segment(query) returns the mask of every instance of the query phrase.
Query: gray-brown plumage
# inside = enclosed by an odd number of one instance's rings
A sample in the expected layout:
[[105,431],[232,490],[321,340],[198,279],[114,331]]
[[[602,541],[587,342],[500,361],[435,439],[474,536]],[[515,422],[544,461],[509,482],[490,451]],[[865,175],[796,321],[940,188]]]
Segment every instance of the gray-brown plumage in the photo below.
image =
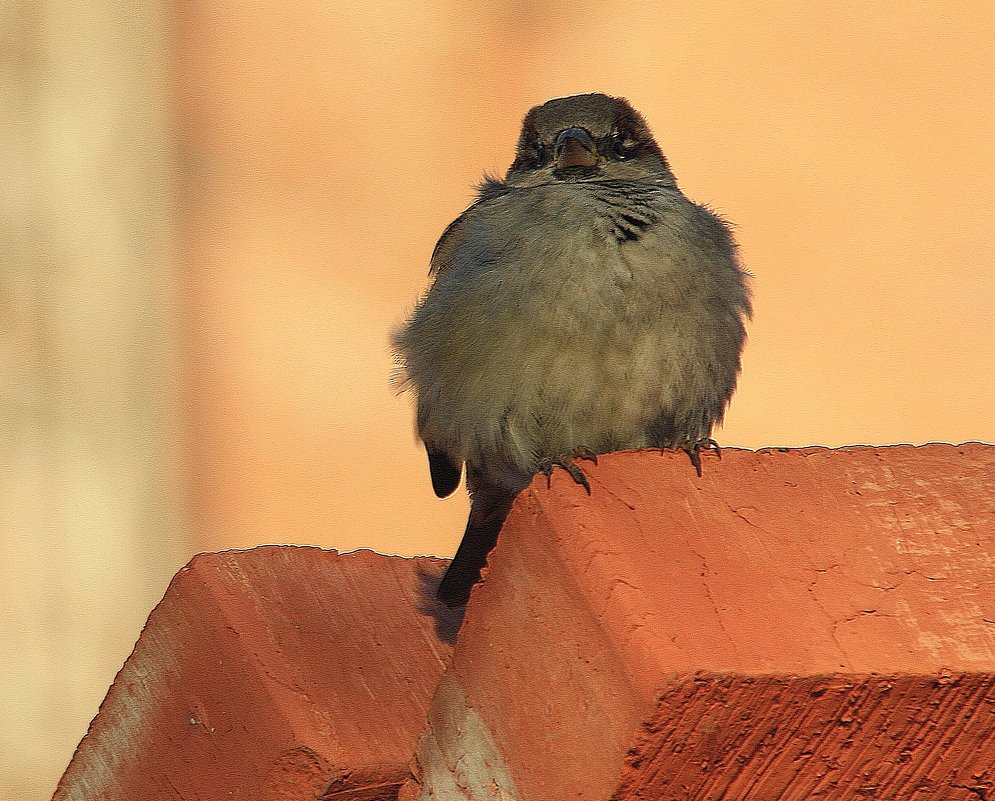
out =
[[394,340],[405,387],[417,392],[417,430],[428,451],[433,487],[441,498],[456,490],[464,463],[472,506],[463,542],[438,591],[448,605],[465,604],[514,498],[536,473],[562,464],[586,488],[587,482],[574,460],[621,449],[650,447],[685,448],[699,469],[698,450],[722,416],[736,383],[750,306],[749,291],[728,226],[712,212],[686,199],[641,116],[623,99],[591,94],[554,100],[532,109],[525,117],[515,159],[503,181],[485,179],[476,202],[446,229],[432,256],[433,285]]

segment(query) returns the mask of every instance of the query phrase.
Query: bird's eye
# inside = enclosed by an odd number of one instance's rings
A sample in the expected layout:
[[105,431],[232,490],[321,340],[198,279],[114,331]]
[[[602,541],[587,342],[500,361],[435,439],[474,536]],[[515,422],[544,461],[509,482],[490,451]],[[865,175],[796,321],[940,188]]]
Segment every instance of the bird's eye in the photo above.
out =
[[610,150],[613,157],[618,160],[624,160],[630,158],[634,153],[637,144],[632,140],[626,138],[617,133],[612,139]]

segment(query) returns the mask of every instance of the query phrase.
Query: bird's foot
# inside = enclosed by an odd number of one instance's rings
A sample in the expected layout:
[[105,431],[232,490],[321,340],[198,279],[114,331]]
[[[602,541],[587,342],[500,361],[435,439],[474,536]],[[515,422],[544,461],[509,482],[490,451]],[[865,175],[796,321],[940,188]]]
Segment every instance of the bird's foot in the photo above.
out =
[[554,469],[558,466],[565,470],[577,484],[582,485],[589,496],[592,492],[587,477],[575,462],[576,459],[592,461],[596,465],[598,461],[597,454],[589,446],[578,446],[569,452],[558,456],[541,460],[538,466],[538,471],[545,475],[547,479],[547,487],[551,487],[551,476]]
[[698,477],[702,477],[701,456],[701,450],[713,450],[721,461],[721,451],[720,447],[716,441],[709,437],[705,437],[693,442],[688,441],[679,446],[679,450],[684,451],[689,457]]

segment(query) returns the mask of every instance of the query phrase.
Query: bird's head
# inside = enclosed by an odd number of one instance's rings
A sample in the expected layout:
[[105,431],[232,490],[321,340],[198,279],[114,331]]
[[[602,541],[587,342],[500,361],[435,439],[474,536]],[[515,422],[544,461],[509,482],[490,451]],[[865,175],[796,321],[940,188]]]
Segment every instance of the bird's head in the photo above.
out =
[[505,179],[508,186],[525,187],[564,182],[656,179],[675,184],[666,160],[641,115],[624,99],[594,93],[551,100],[530,110],[524,118],[515,158]]

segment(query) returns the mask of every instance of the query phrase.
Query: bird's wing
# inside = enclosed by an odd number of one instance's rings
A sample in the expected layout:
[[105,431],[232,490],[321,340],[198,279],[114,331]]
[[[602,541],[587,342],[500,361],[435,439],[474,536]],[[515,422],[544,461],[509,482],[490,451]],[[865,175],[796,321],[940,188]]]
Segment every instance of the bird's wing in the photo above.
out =
[[451,223],[446,228],[436,244],[431,257],[429,275],[437,277],[446,273],[452,266],[453,258],[463,230],[469,217],[480,205],[508,194],[511,190],[504,182],[492,177],[486,176],[477,188],[478,196],[472,205]]
[[448,225],[436,244],[431,257],[429,275],[437,277],[448,272],[452,265],[453,258],[460,234],[464,226],[468,211],[461,215]]

